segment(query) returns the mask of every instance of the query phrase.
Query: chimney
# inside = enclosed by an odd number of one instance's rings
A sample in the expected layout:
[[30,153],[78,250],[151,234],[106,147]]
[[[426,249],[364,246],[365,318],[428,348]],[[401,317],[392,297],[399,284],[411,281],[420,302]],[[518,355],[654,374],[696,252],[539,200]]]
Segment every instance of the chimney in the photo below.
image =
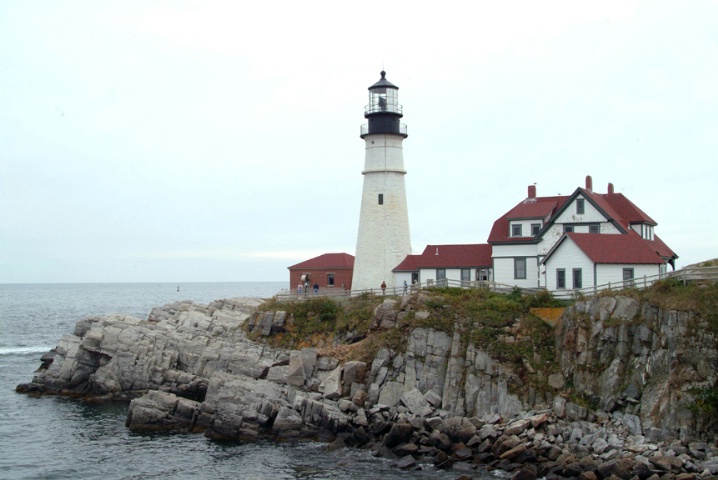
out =
[[608,194],[613,194],[614,192],[614,186],[613,184],[609,182],[608,184],[607,191]]
[[528,198],[536,198],[536,186],[535,184],[533,185],[529,185],[528,188]]
[[589,175],[587,175],[585,181],[585,189],[589,191],[592,191],[592,177]]

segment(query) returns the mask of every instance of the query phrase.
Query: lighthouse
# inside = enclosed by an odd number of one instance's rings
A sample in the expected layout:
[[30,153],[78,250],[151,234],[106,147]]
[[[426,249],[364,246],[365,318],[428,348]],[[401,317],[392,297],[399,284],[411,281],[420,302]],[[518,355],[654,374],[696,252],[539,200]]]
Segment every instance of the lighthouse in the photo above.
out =
[[364,115],[368,122],[361,127],[361,137],[365,142],[365,158],[360,216],[352,283],[352,290],[378,289],[384,281],[390,293],[396,287],[392,271],[411,251],[410,236],[405,186],[405,174],[402,144],[407,135],[406,125],[401,123],[402,107],[398,101],[398,87],[387,81],[385,72],[381,71],[381,79],[369,88],[369,102],[365,109]]

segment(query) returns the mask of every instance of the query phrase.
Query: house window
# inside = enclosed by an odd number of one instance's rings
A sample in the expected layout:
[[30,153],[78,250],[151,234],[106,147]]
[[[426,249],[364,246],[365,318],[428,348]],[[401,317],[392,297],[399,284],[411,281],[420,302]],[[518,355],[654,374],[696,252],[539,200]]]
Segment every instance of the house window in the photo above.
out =
[[531,232],[532,236],[537,236],[539,233],[541,228],[541,224],[531,224]]
[[578,268],[574,268],[573,271],[573,288],[576,289],[581,289],[582,287],[582,269]]
[[442,269],[436,269],[436,279],[437,285],[444,286],[446,285],[446,269],[440,268]]
[[335,285],[335,274],[333,273],[328,273],[327,276],[327,286],[332,287]]
[[566,287],[566,280],[565,269],[557,269],[556,272],[556,288],[559,289],[565,289]]
[[384,203],[384,198],[383,194],[378,194],[378,205],[383,205]]
[[564,232],[566,233],[573,232],[574,230],[574,226],[572,225],[564,225]]
[[514,279],[527,279],[526,266],[526,257],[520,258],[514,258]]
[[522,235],[522,225],[520,224],[513,224],[512,227],[512,237],[521,237]]
[[576,201],[576,213],[580,215],[585,213],[585,200],[581,198],[577,198]]
[[461,271],[461,280],[467,282],[471,281],[471,269],[467,268],[462,268]]
[[593,224],[589,226],[589,233],[594,234],[598,234],[600,233],[600,229],[599,225]]
[[623,282],[624,286],[633,286],[634,284],[633,280],[634,278],[634,269],[632,268],[623,268]]

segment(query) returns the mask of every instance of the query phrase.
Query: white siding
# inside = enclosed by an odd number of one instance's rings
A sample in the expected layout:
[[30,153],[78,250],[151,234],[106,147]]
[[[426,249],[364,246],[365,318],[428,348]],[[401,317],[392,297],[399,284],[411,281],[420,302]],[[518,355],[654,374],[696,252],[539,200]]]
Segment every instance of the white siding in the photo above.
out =
[[556,273],[557,269],[564,269],[566,273],[566,290],[573,290],[573,269],[578,268],[582,268],[582,288],[589,288],[594,286],[594,271],[593,264],[583,251],[569,238],[566,238],[560,246],[554,252],[546,263],[545,266],[546,288],[550,291],[556,290]]
[[513,238],[513,225],[522,225],[522,233],[521,238],[526,237],[533,237],[531,230],[531,225],[536,224],[543,225],[542,219],[525,219],[521,220],[511,220],[510,222],[508,236]]
[[509,244],[507,245],[493,245],[492,250],[492,258],[523,256],[537,256],[537,244]]
[[645,224],[635,224],[630,227],[645,239],[650,240],[654,240],[654,235],[653,226]]
[[617,288],[619,289],[623,287],[623,268],[634,268],[634,280],[637,284],[641,282],[644,276],[651,277],[660,274],[660,265],[641,265],[619,264],[601,264],[597,266],[597,285],[601,286],[610,283],[612,284],[612,288]]
[[[497,282],[527,288],[535,288],[540,287],[537,262],[537,244],[510,244],[508,245],[494,245],[492,249],[492,256],[494,264],[494,280]],[[514,258],[521,257],[526,258],[526,279],[514,279]]]
[[[539,271],[536,257],[526,257],[526,279],[514,279],[514,257],[506,258],[494,258],[494,281],[509,285],[514,285],[525,288],[537,288],[539,285]],[[521,255],[516,256],[521,257]]]
[[539,255],[543,255],[547,254],[549,250],[553,247],[563,234],[563,225],[554,224],[546,231],[542,237],[542,241],[538,244],[537,248],[537,252]]
[[605,222],[608,220],[584,197],[580,195],[576,198],[584,198],[584,214],[576,214],[576,199],[574,199],[555,221],[555,223],[569,223],[567,224],[576,223],[594,223]]
[[411,285],[412,280],[411,279],[411,272],[395,272],[394,275],[394,280],[395,284],[399,290],[400,289],[403,288],[403,282],[406,281],[407,285]]

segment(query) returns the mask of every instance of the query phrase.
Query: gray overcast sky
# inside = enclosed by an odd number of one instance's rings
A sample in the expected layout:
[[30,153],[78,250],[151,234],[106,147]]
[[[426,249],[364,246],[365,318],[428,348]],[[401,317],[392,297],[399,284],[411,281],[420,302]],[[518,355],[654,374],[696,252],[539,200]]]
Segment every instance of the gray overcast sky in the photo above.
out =
[[679,254],[678,267],[718,256],[718,218],[715,198],[718,182],[718,1],[663,1],[363,2],[107,1],[3,1],[0,5],[0,283],[28,282],[215,281],[288,280],[287,266],[325,252],[355,252],[365,147],[358,135],[370,85],[377,81],[383,65],[398,91],[410,137],[403,143],[413,251],[419,254],[427,243],[485,243],[493,222],[526,196],[527,186],[536,182],[539,195],[571,194],[591,174],[596,192],[605,192],[608,181],[658,222],[656,233]]

